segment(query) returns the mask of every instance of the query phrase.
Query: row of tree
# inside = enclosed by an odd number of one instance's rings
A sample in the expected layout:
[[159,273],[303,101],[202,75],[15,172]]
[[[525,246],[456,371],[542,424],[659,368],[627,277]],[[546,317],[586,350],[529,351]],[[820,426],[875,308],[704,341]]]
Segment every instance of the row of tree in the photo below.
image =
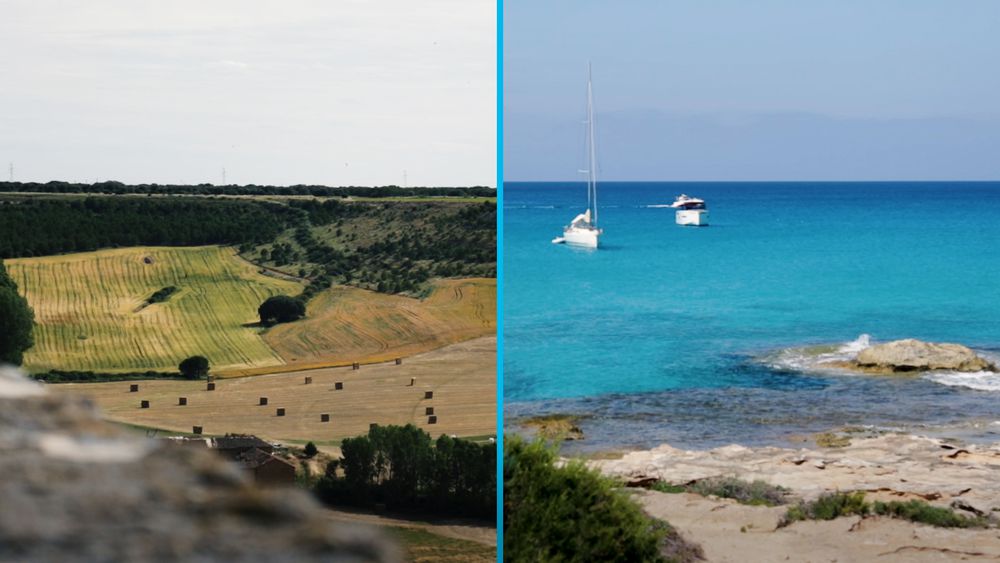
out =
[[341,444],[342,458],[329,463],[325,475],[316,484],[316,493],[327,503],[361,506],[380,504],[397,509],[414,509],[445,514],[493,518],[496,513],[496,447],[492,444],[480,444],[443,435],[434,442],[427,432],[409,424],[405,426],[373,426],[367,435],[345,439]]
[[0,182],[0,192],[63,193],[95,193],[119,195],[134,194],[217,195],[306,195],[318,197],[410,197],[414,196],[481,197],[496,197],[496,190],[485,186],[465,187],[426,187],[404,188],[399,186],[363,187],[358,186],[336,187],[316,185],[275,186],[271,185],[217,185],[204,183],[195,185],[157,184],[126,184],[116,181],[108,181],[92,183],[76,183],[60,181],[51,181],[46,183],[28,182]]
[[49,199],[35,198],[0,200],[0,258],[35,256],[94,250],[101,248],[144,245],[159,246],[189,246],[215,244],[264,243],[274,240],[299,214],[285,206],[266,202],[235,200],[194,200],[187,198],[127,198],[89,197],[77,199]]

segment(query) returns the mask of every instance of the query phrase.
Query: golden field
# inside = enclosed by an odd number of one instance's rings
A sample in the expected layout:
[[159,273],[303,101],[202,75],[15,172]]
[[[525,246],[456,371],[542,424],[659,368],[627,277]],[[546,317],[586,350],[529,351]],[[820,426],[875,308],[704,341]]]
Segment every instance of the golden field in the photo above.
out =
[[[257,321],[257,308],[264,299],[275,294],[297,294],[303,286],[299,283],[261,275],[253,265],[237,258],[231,249],[219,247],[174,248],[170,247],[138,247],[6,261],[7,267],[35,312],[35,346],[25,354],[25,368],[34,372],[52,369],[107,371],[175,371],[179,362],[190,355],[204,355],[218,368],[275,366],[284,363],[280,355],[264,342],[260,329],[249,325]],[[140,308],[150,295],[167,286],[176,286],[179,291],[164,302]]]
[[[297,281],[262,275],[258,267],[238,257],[233,249],[221,247],[137,247],[7,261],[9,270],[34,309],[36,317],[36,345],[26,353],[25,367],[33,373],[53,369],[110,372],[135,371],[174,371],[181,360],[195,354],[209,357],[213,373],[222,376],[252,375],[360,363],[378,362],[417,354],[473,338],[496,334],[496,279],[438,280],[426,299],[382,294],[346,286],[335,286],[311,299],[306,319],[265,330],[256,326],[258,305],[271,294],[298,295],[304,286]],[[150,294],[169,285],[179,288],[166,302],[141,307]]]
[[[250,433],[276,441],[314,441],[321,445],[337,444],[341,438],[367,433],[370,424],[414,424],[436,437],[441,434],[468,436],[494,435],[496,431],[496,336],[478,338],[408,358],[400,366],[392,362],[363,366],[358,370],[344,367],[218,380],[214,391],[207,391],[206,381],[158,380],[149,381],[50,385],[54,391],[83,394],[94,400],[110,420],[179,432],[191,432],[194,425],[202,426],[205,434]],[[429,425],[426,408],[433,407],[438,422]],[[131,383],[139,383],[139,392],[128,392]],[[150,400],[150,408],[140,409],[140,400]],[[268,406],[259,406],[259,397],[268,397]],[[188,398],[187,406],[178,405],[179,396]],[[285,416],[276,416],[276,408],[286,408]],[[321,422],[320,414],[330,414],[330,422]],[[335,390],[335,382],[343,382],[343,389]],[[427,391],[434,393],[432,399],[424,399]],[[304,384],[307,376],[312,378],[312,384]]]

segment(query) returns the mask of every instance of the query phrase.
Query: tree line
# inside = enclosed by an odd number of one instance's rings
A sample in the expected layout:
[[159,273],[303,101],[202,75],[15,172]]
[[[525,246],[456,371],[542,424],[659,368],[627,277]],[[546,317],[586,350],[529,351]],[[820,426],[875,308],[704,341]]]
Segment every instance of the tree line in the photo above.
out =
[[318,197],[371,197],[375,198],[390,197],[432,196],[463,197],[496,197],[496,189],[484,186],[464,187],[420,187],[406,188],[394,185],[375,187],[352,186],[336,187],[317,185],[302,185],[282,186],[249,184],[245,185],[217,185],[205,183],[196,185],[162,184],[127,184],[116,181],[109,181],[90,183],[77,183],[61,181],[51,181],[46,183],[28,182],[0,182],[0,193],[22,192],[39,193],[96,193],[114,195],[140,194],[203,195],[232,195],[249,196],[272,195],[302,195]]
[[373,426],[367,435],[345,439],[341,444],[342,458],[329,463],[324,476],[316,483],[316,494],[327,503],[370,507],[380,503],[394,509],[413,509],[444,514],[493,518],[496,514],[496,447],[492,444],[480,444],[443,435],[434,441],[426,431],[409,424],[405,426]]
[[89,197],[72,200],[28,198],[24,199],[0,200],[0,258],[26,257],[95,250],[102,248],[146,245],[153,246],[191,246],[215,244],[263,243],[273,240],[291,223],[296,212],[283,205],[252,201],[224,201],[204,200]]

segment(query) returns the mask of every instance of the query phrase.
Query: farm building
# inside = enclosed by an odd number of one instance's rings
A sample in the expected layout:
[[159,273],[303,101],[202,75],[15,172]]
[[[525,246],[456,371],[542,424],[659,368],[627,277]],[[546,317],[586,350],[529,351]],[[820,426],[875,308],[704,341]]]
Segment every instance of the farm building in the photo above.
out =
[[218,437],[212,439],[211,447],[228,459],[239,460],[240,456],[245,453],[257,449],[271,455],[274,451],[274,447],[272,444],[252,435],[227,434],[226,436]]
[[245,451],[239,455],[238,461],[241,466],[252,475],[257,484],[266,486],[277,485],[295,485],[296,468],[293,464],[272,454],[259,449],[254,449],[249,451]]
[[212,438],[188,437],[170,437],[169,441],[189,447],[209,448],[215,450],[225,458],[235,462],[248,472],[259,485],[294,485],[296,470],[295,465],[273,454],[276,446],[253,435],[230,434],[225,436]]

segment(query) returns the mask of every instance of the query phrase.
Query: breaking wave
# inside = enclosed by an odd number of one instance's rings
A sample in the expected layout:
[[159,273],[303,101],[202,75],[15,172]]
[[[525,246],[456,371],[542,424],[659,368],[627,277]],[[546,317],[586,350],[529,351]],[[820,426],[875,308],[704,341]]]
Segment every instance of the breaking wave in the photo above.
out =
[[831,362],[846,361],[854,360],[858,353],[871,345],[871,337],[867,334],[862,334],[855,340],[840,344],[799,347],[787,348],[774,353],[768,354],[760,358],[761,362],[774,369],[798,371],[844,371],[824,364]]
[[[851,375],[856,373],[836,367],[830,363],[850,361],[856,358],[859,352],[872,345],[871,338],[868,334],[862,334],[855,340],[835,345],[822,345],[788,348],[760,357],[759,361],[773,369],[806,372],[833,372]],[[923,378],[945,386],[962,387],[982,391],[1000,392],[1000,373],[986,371],[969,372],[939,371],[922,374]],[[978,350],[978,354],[997,364],[997,358]]]
[[982,371],[980,372],[942,372],[925,374],[925,378],[940,384],[951,386],[964,387],[977,390],[984,391],[1000,392],[1000,373]]

